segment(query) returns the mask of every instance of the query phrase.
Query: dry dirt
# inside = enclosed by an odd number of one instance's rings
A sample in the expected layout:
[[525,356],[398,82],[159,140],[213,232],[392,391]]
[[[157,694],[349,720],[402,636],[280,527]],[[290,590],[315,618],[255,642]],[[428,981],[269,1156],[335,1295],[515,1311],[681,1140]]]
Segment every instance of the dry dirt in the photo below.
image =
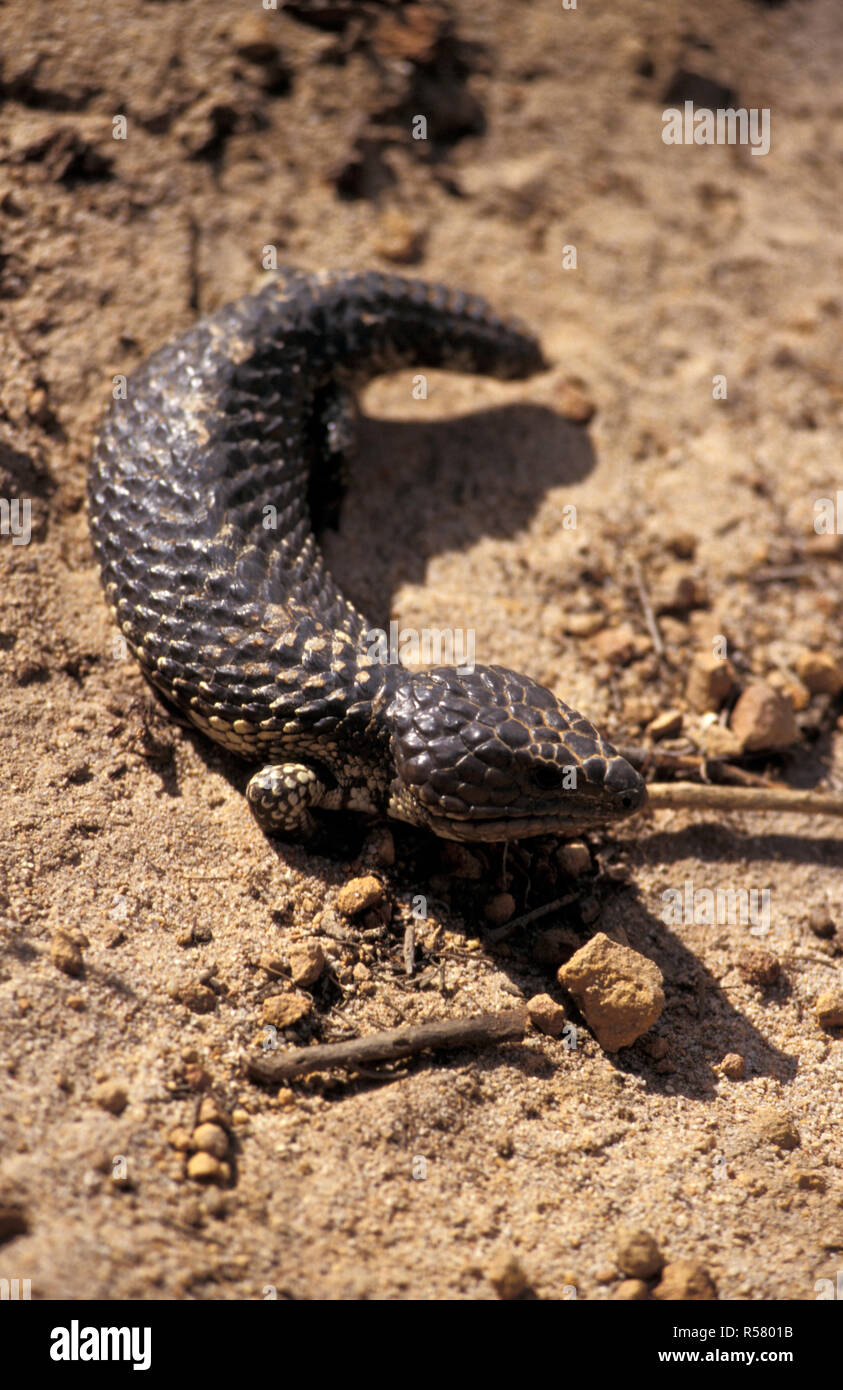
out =
[[[407,373],[374,383],[365,396],[360,461],[329,559],[347,592],[378,622],[474,628],[478,661],[508,664],[550,685],[623,742],[645,743],[649,718],[667,706],[687,713],[680,749],[699,747],[701,717],[683,701],[689,662],[723,633],[742,686],[754,675],[788,688],[798,704],[799,738],[787,755],[750,764],[796,786],[842,787],[840,700],[801,693],[792,671],[802,648],[840,653],[841,548],[813,533],[814,500],[840,490],[840,166],[834,143],[843,42],[837,0],[581,3],[500,0],[434,5],[294,5],[276,12],[218,0],[102,5],[13,0],[0,12],[0,316],[0,498],[31,500],[31,542],[0,536],[1,955],[0,1277],[30,1278],[35,1298],[492,1298],[494,1260],[513,1254],[538,1298],[608,1299],[618,1290],[617,1227],[624,1221],[651,1231],[668,1257],[702,1263],[723,1299],[814,1299],[816,1281],[843,1269],[843,1036],[815,1019],[816,996],[840,987],[841,937],[816,935],[822,910],[843,922],[840,821],[787,817],[650,812],[595,841],[578,902],[494,943],[483,910],[506,885],[522,914],[571,890],[550,845],[483,851],[466,861],[398,826],[392,867],[382,831],[339,839],[331,856],[266,842],[249,819],[242,768],[159,713],[114,639],[88,540],[84,483],[92,435],[114,382],[167,337],[260,281],[266,246],[284,263],[387,267],[476,290],[537,328],[552,369],[516,386],[432,373],[427,400],[415,400]],[[494,1050],[426,1056],[383,1077],[321,1077],[276,1096],[244,1079],[239,1056],[262,1047],[264,998],[291,989],[285,969],[293,944],[319,939],[331,959],[306,1016],[281,1043],[345,1037],[411,1021],[503,1008],[543,990],[565,1001],[553,973],[560,926],[581,936],[619,930],[665,974],[665,1012],[647,1039],[607,1055],[579,1020],[576,1049],[538,1033]],[[771,110],[771,151],[663,144],[662,110],[688,96],[704,107],[728,104],[730,90],[742,106]],[[693,887],[771,890],[771,925],[763,940],[741,925],[664,924],[663,892]],[[203,1096],[229,1114],[228,1182],[204,1186],[188,1177],[172,1131],[192,1131]],[[633,575],[636,563],[651,593],[679,561],[705,585],[701,608],[659,618],[667,654],[654,653]],[[339,887],[372,864],[389,888],[392,923],[330,935]],[[416,894],[428,899],[413,978],[402,973],[403,923]],[[784,1148],[757,1127],[765,1107],[790,1131]],[[723,1074],[727,1054],[745,1058],[744,1079]],[[626,622],[633,633],[617,646],[600,635]],[[428,140],[410,134],[417,114],[428,117]]]

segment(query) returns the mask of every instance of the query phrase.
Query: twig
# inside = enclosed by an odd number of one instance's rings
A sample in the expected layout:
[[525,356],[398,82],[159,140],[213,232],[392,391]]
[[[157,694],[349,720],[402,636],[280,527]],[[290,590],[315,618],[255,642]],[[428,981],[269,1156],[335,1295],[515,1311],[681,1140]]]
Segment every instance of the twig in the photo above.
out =
[[639,597],[646,625],[652,639],[655,651],[661,660],[666,659],[666,652],[664,644],[638,562],[633,558],[630,563],[633,578]]
[[575,893],[571,893],[550,902],[542,905],[519,917],[484,933],[485,941],[495,943],[502,941],[522,927],[576,901],[579,895]]
[[775,787],[762,788],[682,783],[648,784],[648,800],[644,809],[673,809],[678,808],[755,811],[776,811],[807,815],[843,816],[843,795]]
[[415,918],[411,916],[406,924],[403,943],[403,956],[405,972],[408,977],[413,977],[415,965]]
[[657,774],[682,774],[708,782],[711,778],[720,781],[732,781],[741,785],[756,786],[769,786],[766,778],[722,759],[691,753],[680,753],[665,749],[634,746],[622,746],[618,750],[625,759],[642,774],[653,772]]
[[286,1082],[313,1072],[338,1067],[351,1069],[374,1062],[399,1060],[432,1049],[495,1045],[503,1040],[523,1037],[527,1024],[526,1006],[470,1018],[452,1019],[385,1030],[347,1041],[293,1049],[276,1058],[244,1057],[246,1069],[250,1079],[270,1084]]

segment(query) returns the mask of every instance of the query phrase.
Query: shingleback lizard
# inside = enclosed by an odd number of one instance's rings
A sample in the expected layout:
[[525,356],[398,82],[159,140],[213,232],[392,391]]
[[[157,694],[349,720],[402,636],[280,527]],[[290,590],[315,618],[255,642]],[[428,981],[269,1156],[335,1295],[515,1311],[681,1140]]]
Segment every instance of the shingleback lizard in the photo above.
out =
[[465,674],[440,666],[417,673],[370,657],[366,620],[343,598],[326,567],[313,533],[312,504],[349,449],[347,392],[378,373],[408,366],[442,367],[522,379],[543,365],[539,346],[519,325],[502,321],[478,297],[378,273],[286,273],[263,289],[220,310],[156,352],[131,376],[126,399],[113,402],[96,441],[89,483],[91,528],[108,601],[128,645],[152,684],[210,738],[257,766],[245,793],[257,821],[266,832],[306,839],[318,828],[313,811],[345,809],[392,816],[455,840],[505,840],[542,834],[570,834],[635,812],[647,798],[643,780],[587,720],[529,677],[492,665]]

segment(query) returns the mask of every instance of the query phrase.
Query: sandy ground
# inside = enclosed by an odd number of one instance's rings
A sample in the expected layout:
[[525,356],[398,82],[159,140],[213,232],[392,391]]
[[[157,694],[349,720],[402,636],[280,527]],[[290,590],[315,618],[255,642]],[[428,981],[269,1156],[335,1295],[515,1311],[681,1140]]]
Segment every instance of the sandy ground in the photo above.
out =
[[[0,12],[0,316],[0,498],[31,500],[30,544],[0,536],[0,747],[5,776],[0,818],[0,1277],[30,1278],[33,1298],[493,1298],[495,1260],[512,1255],[538,1298],[608,1299],[618,1292],[617,1226],[648,1229],[667,1258],[703,1265],[723,1299],[808,1299],[843,1266],[843,1036],[816,1021],[817,995],[840,987],[840,939],[810,929],[843,916],[839,821],[651,812],[595,840],[578,902],[494,944],[484,908],[506,886],[521,914],[570,890],[550,844],[459,859],[410,829],[370,833],[323,856],[263,840],[244,805],[244,769],[160,715],[114,638],[88,539],[84,491],[91,437],[113,383],[167,337],[260,281],[266,246],[284,263],[388,267],[476,290],[537,328],[552,369],[516,386],[433,373],[423,402],[400,374],[367,391],[359,465],[328,557],[347,592],[377,622],[474,628],[478,661],[504,663],[549,684],[621,741],[642,743],[651,717],[669,706],[687,715],[677,748],[699,748],[702,721],[684,698],[689,663],[722,632],[741,685],[756,676],[788,688],[798,705],[799,738],[786,755],[750,765],[799,786],[842,787],[840,701],[800,691],[792,673],[803,648],[840,655],[841,549],[813,535],[814,500],[840,489],[840,167],[833,140],[843,42],[835,0],[795,0],[778,8],[742,0],[637,0],[565,11],[557,0],[416,5],[295,6],[277,13],[219,0],[59,7],[42,0],[13,0]],[[264,999],[287,991],[290,948],[318,940],[330,962],[289,1042],[302,1043],[513,1004],[542,990],[565,1002],[553,975],[559,930],[624,932],[665,974],[666,1008],[646,1039],[610,1055],[580,1026],[576,1049],[532,1031],[520,1045],[420,1059],[384,1079],[323,1077],[275,1095],[245,1080],[237,1058],[261,1047]],[[667,104],[729,102],[771,110],[771,148],[666,146],[660,137]],[[744,926],[663,923],[663,892],[694,888],[771,889],[771,926],[761,942]],[[395,909],[388,929],[329,934],[340,886],[374,863]],[[705,589],[698,608],[659,619],[667,655],[654,653],[634,579],[635,564],[654,593],[678,559]],[[228,1175],[205,1186],[185,1174],[186,1144],[203,1100],[225,1112]],[[403,923],[415,894],[429,897],[413,978],[402,973]],[[744,1057],[743,1080],[723,1074],[727,1054]],[[412,140],[412,117],[422,113],[430,138]]]

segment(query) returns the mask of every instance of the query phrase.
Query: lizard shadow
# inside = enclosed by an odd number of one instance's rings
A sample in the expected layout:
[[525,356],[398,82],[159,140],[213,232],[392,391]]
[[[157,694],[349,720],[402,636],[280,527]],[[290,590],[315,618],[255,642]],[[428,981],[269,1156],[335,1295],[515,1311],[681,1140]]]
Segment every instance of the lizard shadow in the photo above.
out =
[[[405,421],[362,419],[358,431],[358,448],[341,511],[338,531],[326,531],[319,537],[329,568],[345,595],[371,620],[385,627],[396,590],[404,583],[423,583],[429,561],[439,553],[468,550],[484,538],[510,539],[527,526],[552,489],[579,483],[592,471],[596,459],[587,433],[544,406],[516,403],[436,422],[428,419]],[[562,507],[570,498],[559,502],[559,525],[562,530]]]

